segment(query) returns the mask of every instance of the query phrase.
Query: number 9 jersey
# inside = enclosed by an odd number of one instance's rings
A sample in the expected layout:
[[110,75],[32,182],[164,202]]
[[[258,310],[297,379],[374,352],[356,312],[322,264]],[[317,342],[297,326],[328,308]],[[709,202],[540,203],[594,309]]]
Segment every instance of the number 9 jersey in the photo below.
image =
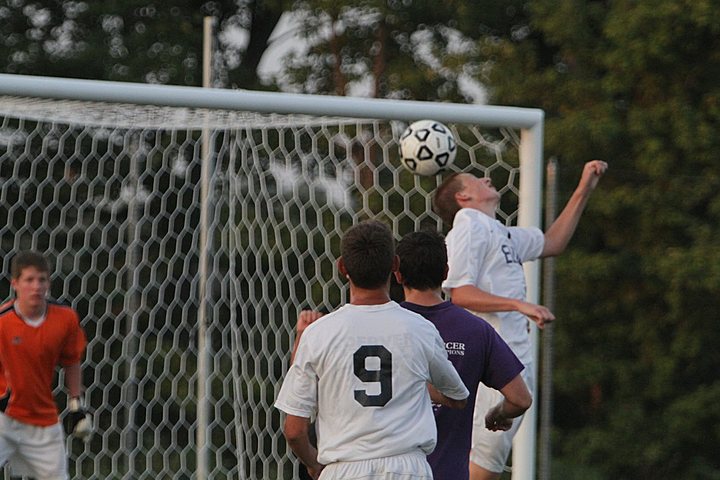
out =
[[315,416],[318,441],[318,461],[323,464],[379,458],[420,451],[427,455],[434,449],[436,442],[436,427],[426,383],[430,383],[448,397],[458,400],[467,398],[469,393],[448,358],[442,338],[433,324],[392,301],[381,305],[345,305],[308,326],[301,338],[294,362],[287,374],[275,404],[278,409],[292,415],[308,418]]

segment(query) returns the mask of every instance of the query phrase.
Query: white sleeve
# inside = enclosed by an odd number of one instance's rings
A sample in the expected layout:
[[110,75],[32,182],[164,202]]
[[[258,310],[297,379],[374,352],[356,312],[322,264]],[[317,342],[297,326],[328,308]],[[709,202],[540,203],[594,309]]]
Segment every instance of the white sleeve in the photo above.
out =
[[538,227],[510,227],[509,230],[514,247],[523,262],[535,260],[541,257],[545,241],[544,234]]
[[300,417],[310,418],[317,413],[317,392],[318,378],[308,353],[309,349],[306,337],[302,337],[296,353],[294,362],[291,366],[286,375],[275,403],[275,407],[288,414]]
[[467,285],[478,286],[481,269],[479,263],[485,258],[489,243],[489,235],[483,223],[473,216],[474,212],[463,209],[456,214],[452,228],[446,239],[448,254],[448,277],[441,286],[446,290]]
[[439,391],[449,398],[456,400],[462,400],[468,398],[469,392],[455,368],[448,358],[444,343],[439,333],[435,331],[430,358],[430,377],[429,382]]

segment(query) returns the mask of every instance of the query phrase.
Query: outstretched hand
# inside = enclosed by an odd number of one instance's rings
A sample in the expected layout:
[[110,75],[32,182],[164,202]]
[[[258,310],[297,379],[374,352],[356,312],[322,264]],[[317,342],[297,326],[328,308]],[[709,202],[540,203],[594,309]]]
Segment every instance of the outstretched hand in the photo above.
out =
[[544,328],[545,325],[555,320],[555,316],[547,307],[527,302],[521,301],[519,304],[518,311],[526,316],[536,323],[539,328]]

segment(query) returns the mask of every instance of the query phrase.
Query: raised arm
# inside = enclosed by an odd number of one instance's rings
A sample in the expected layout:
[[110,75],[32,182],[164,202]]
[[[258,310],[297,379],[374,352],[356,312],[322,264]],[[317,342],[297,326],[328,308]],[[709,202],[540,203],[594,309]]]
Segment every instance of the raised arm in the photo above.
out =
[[558,255],[564,251],[574,233],[591,194],[598,184],[600,177],[604,174],[608,167],[606,162],[599,160],[594,160],[585,164],[580,181],[565,207],[557,218],[545,233],[545,244],[541,256],[545,257]]

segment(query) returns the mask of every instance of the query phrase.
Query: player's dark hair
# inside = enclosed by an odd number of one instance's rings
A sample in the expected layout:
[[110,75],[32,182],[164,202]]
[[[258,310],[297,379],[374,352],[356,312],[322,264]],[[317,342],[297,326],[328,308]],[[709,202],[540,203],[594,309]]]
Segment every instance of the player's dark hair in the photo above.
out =
[[352,227],[344,234],[341,243],[341,255],[348,274],[355,285],[361,288],[372,289],[381,287],[388,282],[393,266],[393,260],[395,255],[394,240],[391,232],[387,225],[375,220],[366,220]]
[[454,172],[444,179],[440,186],[437,187],[433,197],[433,209],[442,219],[448,226],[452,225],[455,214],[461,209],[456,199],[456,194],[463,189],[462,179],[459,172]]
[[11,266],[10,271],[12,279],[18,279],[21,275],[23,270],[29,267],[33,267],[42,272],[50,273],[50,266],[48,261],[43,255],[38,252],[28,250],[26,251],[22,251],[16,254],[11,261]]
[[436,231],[430,230],[425,230],[408,234],[402,238],[397,247],[397,254],[400,259],[399,271],[402,275],[404,286],[418,290],[436,289],[440,287],[445,277],[447,262],[447,250],[444,237]]

